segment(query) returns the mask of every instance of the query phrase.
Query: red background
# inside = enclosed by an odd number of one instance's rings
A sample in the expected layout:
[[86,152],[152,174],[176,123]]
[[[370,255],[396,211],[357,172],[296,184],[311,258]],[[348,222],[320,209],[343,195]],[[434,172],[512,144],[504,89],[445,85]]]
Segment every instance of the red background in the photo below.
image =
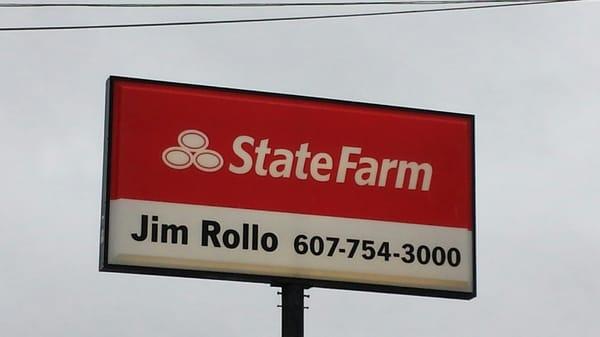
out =
[[[110,199],[123,198],[334,216],[436,225],[471,229],[473,224],[472,120],[470,116],[434,113],[405,109],[211,88],[183,86],[112,78],[112,124]],[[227,168],[232,161],[238,167],[242,161],[232,151],[233,140],[242,134],[255,138],[255,147],[262,138],[268,138],[270,147],[296,151],[302,143],[308,142],[310,153],[327,152],[335,159],[330,182],[296,179],[293,171],[291,178],[260,177],[252,171],[243,175],[232,174]],[[433,167],[430,191],[412,190],[394,188],[395,170],[391,170],[386,187],[358,186],[354,183],[354,170],[348,170],[345,184],[336,183],[335,179],[340,151],[343,145],[362,147],[362,156],[374,157],[380,162],[385,158],[430,163]],[[162,161],[162,151],[176,145],[178,133],[188,129],[197,129],[207,134],[210,140],[209,148],[222,154],[225,163],[222,169],[213,173],[200,172],[193,166],[183,170],[170,169]],[[351,156],[354,162],[359,156]]]

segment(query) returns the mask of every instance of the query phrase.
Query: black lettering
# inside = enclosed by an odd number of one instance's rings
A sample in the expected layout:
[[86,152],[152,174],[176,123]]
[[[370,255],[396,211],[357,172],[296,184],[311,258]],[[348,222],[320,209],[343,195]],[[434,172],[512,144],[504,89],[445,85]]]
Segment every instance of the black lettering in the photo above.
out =
[[[264,250],[268,252],[271,252],[277,249],[278,244],[278,240],[276,235],[273,233],[268,232],[263,235],[261,239],[261,245]],[[269,238],[271,242],[269,245]]]
[[430,249],[426,246],[422,245],[418,247],[417,252],[417,258],[418,262],[422,264],[426,264],[429,262],[431,255]]
[[446,258],[446,254],[445,250],[441,247],[435,247],[432,252],[432,259],[434,263],[435,264],[439,266],[443,265],[445,262]]
[[143,241],[147,238],[148,230],[148,216],[143,214],[141,216],[141,224],[140,233],[132,233],[131,236],[134,240],[139,241]]
[[242,248],[246,250],[249,248],[249,225],[248,223],[244,223],[243,226],[243,231]]
[[221,228],[219,223],[215,221],[207,220],[202,220],[202,229],[201,246],[208,246],[208,239],[211,238],[212,244],[216,247],[220,247],[220,244],[217,235],[220,231]]
[[460,251],[456,248],[450,248],[448,252],[448,261],[449,265],[453,267],[457,267],[460,264],[461,260],[461,256]]
[[240,236],[238,232],[232,229],[228,229],[230,230],[226,230],[223,234],[223,243],[226,248],[237,248],[240,242]]
[[184,245],[188,243],[188,231],[186,225],[180,225],[180,226],[173,224],[169,225],[163,224],[161,230],[161,242],[165,243],[168,242],[168,234],[171,233],[171,243],[176,244],[178,243],[179,232],[183,235],[181,241]]
[[[158,242],[158,223],[152,223],[152,227],[151,240],[153,242]],[[152,217],[153,221],[157,221],[158,217],[154,216]]]
[[252,227],[252,250],[258,250],[258,245],[259,229],[257,224],[253,224]]
[[402,261],[403,261],[407,263],[413,263],[415,260],[414,250],[414,246],[411,244],[405,244],[401,247],[406,250],[405,251],[406,256],[401,257]]

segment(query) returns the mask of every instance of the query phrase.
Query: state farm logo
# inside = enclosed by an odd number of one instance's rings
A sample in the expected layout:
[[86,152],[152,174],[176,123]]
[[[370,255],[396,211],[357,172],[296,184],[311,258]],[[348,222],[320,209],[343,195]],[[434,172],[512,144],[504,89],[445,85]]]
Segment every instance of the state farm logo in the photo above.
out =
[[170,147],[163,151],[162,156],[163,162],[171,168],[180,170],[185,169],[193,165],[198,169],[205,172],[214,172],[218,170],[222,167],[224,162],[223,158],[218,152],[208,149],[209,141],[208,137],[203,132],[196,130],[185,130],[179,134],[178,139],[179,146]]
[[[228,171],[237,175],[249,174],[280,179],[312,180],[326,183],[332,181],[343,185],[348,181],[358,186],[370,186],[384,188],[390,185],[397,189],[429,191],[433,173],[433,166],[429,163],[390,158],[378,158],[365,155],[362,147],[341,145],[338,153],[312,152],[309,142],[300,143],[296,149],[272,147],[269,137],[257,141],[253,136],[241,135],[232,140],[232,148],[235,158],[229,162]],[[185,130],[178,135],[179,146],[170,147],[163,151],[162,157],[165,165],[178,170],[185,169],[193,165],[198,169],[205,172],[214,172],[222,168],[224,164],[223,157],[215,151],[208,149],[209,139],[203,132],[196,130]]]

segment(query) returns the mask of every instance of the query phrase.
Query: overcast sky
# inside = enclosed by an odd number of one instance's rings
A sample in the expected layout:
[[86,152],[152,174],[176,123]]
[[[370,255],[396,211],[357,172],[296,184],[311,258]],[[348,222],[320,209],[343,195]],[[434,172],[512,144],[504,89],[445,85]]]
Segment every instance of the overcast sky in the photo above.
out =
[[[164,80],[469,113],[476,115],[478,298],[466,301],[321,289],[311,289],[305,320],[305,336],[382,337],[413,336],[598,336],[600,332],[600,228],[598,224],[600,193],[600,112],[600,0],[588,2],[472,11],[316,21],[85,31],[0,32],[0,189],[0,328],[4,336],[261,336],[280,336],[280,315],[278,289],[259,284],[105,273],[98,272],[105,81],[110,74]],[[227,18],[280,14],[322,13],[322,10],[288,9],[270,11],[186,9],[171,10],[27,9],[0,9],[0,26]]]

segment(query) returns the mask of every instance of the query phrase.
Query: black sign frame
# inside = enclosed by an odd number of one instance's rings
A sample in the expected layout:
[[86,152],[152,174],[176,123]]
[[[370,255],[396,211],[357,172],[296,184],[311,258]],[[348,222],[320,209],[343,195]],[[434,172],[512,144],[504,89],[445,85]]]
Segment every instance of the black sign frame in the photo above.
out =
[[[99,264],[99,272],[111,272],[179,277],[264,283],[274,286],[281,286],[287,284],[297,284],[307,288],[315,287],[337,289],[434,297],[469,300],[476,297],[477,293],[476,270],[476,238],[475,195],[475,126],[474,115],[459,113],[428,110],[332,99],[248,90],[169,82],[118,76],[110,76],[106,83],[106,101],[104,135],[103,172],[101,216],[101,226]],[[116,81],[127,81],[193,88],[207,88],[231,92],[256,94],[316,101],[340,103],[364,106],[399,109],[426,114],[443,115],[449,115],[470,119],[471,131],[472,191],[472,266],[473,286],[471,292],[438,290],[434,289],[394,286],[374,284],[303,278],[298,278],[252,274],[207,271],[125,265],[108,263],[109,240],[110,194],[110,180],[112,133],[112,107],[113,86]]]

